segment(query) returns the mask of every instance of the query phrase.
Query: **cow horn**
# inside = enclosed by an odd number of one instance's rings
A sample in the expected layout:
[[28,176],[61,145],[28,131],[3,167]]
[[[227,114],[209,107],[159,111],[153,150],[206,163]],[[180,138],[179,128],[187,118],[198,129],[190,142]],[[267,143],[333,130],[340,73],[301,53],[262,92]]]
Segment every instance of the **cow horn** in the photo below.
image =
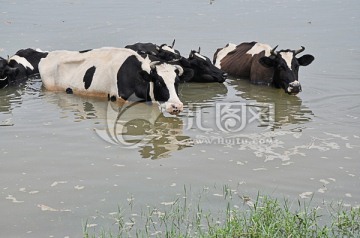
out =
[[178,71],[179,69],[179,74],[177,75],[181,76],[184,72],[183,68],[182,67],[178,65],[174,65],[174,66]]
[[175,38],[172,43],[171,48],[173,48],[175,44]]
[[294,55],[296,55],[304,51],[305,49],[305,47],[301,46],[301,49],[295,50]]
[[201,51],[200,45],[197,53],[201,54],[200,53],[200,49]]
[[153,69],[155,69],[156,65],[161,61],[152,61],[150,64],[150,68]]
[[277,49],[278,45],[270,51],[271,55],[276,56],[277,56],[277,53],[274,51]]

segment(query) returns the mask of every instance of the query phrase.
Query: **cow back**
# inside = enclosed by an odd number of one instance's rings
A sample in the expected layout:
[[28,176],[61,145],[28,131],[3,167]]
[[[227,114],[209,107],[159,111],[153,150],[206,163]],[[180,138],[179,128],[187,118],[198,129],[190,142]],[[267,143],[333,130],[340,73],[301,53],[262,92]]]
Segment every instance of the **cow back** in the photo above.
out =
[[140,61],[144,61],[140,56],[130,49],[116,48],[100,48],[81,53],[76,51],[54,51],[49,53],[48,56],[40,61],[39,68],[40,74],[44,85],[48,90],[62,91],[70,87],[74,93],[98,96],[116,95],[118,98],[117,79],[117,75],[120,68],[127,58],[133,55]]
[[221,61],[220,65],[222,70],[229,74],[233,76],[246,78],[250,77],[250,72],[253,58],[252,55],[247,54],[248,51],[254,46],[256,42],[252,42],[250,43],[243,43],[239,45],[232,51],[227,54]]

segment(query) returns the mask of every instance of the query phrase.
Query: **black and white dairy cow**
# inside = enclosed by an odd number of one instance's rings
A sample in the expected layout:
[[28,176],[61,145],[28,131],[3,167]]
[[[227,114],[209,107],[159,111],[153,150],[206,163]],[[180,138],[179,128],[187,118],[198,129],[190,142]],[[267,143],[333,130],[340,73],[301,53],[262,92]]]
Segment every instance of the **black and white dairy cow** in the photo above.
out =
[[201,54],[200,53],[200,47],[198,51],[192,50],[190,53],[188,58],[183,57],[178,50],[174,49],[175,39],[171,46],[164,44],[158,46],[152,43],[138,43],[131,45],[124,46],[125,48],[129,48],[134,50],[144,57],[144,58],[149,57],[153,61],[162,60],[160,61],[165,61],[170,64],[177,65],[181,66],[184,70],[184,73],[181,78],[181,82],[201,82],[205,83],[216,82],[222,83],[227,79],[227,74],[223,71],[214,66],[209,58]]
[[183,104],[180,100],[177,93],[178,77],[183,71],[180,66],[157,62],[152,62],[147,58],[143,58],[134,51],[130,49],[105,47],[107,48],[102,48],[84,51],[55,51],[49,52],[47,56],[40,61],[39,66],[39,70],[43,84],[46,89],[90,96],[104,96],[113,101],[120,99],[128,100],[133,95],[142,100],[149,101],[156,101],[163,105],[169,113],[176,114],[183,110]]
[[250,78],[251,83],[260,84],[271,84],[278,88],[283,88],[286,93],[295,95],[302,91],[301,85],[298,80],[298,76],[299,66],[308,66],[315,58],[311,55],[304,55],[298,58],[295,56],[297,55],[305,50],[304,46],[297,50],[284,50],[276,51],[277,46],[273,49],[269,45],[256,42],[246,42],[239,45],[231,44],[227,44],[224,48],[220,48],[215,52],[213,61],[215,66],[225,71],[230,75],[237,77]]
[[0,57],[0,88],[3,88],[9,85],[13,85],[21,82],[25,80],[29,77],[34,75],[39,74],[38,65],[41,59],[47,56],[47,52],[44,52],[38,49],[36,50],[29,48],[27,49],[22,49],[17,52],[7,60]]

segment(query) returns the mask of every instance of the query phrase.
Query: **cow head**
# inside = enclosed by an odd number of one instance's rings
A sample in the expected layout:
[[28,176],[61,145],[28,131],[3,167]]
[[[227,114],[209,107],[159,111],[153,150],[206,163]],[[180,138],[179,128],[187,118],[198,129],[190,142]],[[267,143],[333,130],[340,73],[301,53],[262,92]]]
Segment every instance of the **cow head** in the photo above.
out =
[[189,55],[188,59],[190,63],[190,67],[194,70],[194,75],[192,81],[197,82],[217,82],[222,83],[226,80],[227,76],[227,74],[220,69],[214,66],[209,58],[205,56],[200,54],[200,46],[198,51],[192,50]]
[[273,68],[274,71],[273,80],[274,87],[283,88],[287,94],[295,95],[302,91],[301,85],[298,80],[298,76],[299,66],[306,66],[312,63],[315,58],[311,55],[304,55],[298,59],[296,55],[304,51],[306,48],[302,47],[298,50],[286,50],[276,51],[277,46],[271,50],[271,56],[267,57],[263,57],[259,59],[260,64],[268,68]]
[[151,66],[150,78],[150,84],[149,93],[152,100],[159,102],[166,110],[168,112],[171,114],[176,114],[180,113],[183,109],[183,104],[180,100],[178,96],[178,92],[179,76],[181,76],[183,72],[182,67],[165,63],[153,62],[149,65]]
[[3,88],[7,86],[12,80],[13,78],[14,80],[18,72],[18,69],[11,67],[8,64],[8,60],[6,60],[1,57],[0,58],[0,88]]
[[168,44],[163,44],[161,45],[157,48],[158,52],[157,58],[158,57],[163,60],[168,62],[171,61],[178,60],[182,57],[181,56],[179,51],[174,49],[175,39],[174,40],[171,46],[167,45]]

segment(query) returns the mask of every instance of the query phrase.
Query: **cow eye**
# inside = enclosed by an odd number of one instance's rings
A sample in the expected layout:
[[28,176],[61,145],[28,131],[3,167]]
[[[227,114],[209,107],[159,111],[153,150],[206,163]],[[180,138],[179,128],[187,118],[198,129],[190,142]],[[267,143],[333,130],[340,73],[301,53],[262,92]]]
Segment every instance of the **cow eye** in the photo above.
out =
[[162,80],[158,80],[157,83],[158,86],[162,87],[166,87],[165,81],[164,83]]

